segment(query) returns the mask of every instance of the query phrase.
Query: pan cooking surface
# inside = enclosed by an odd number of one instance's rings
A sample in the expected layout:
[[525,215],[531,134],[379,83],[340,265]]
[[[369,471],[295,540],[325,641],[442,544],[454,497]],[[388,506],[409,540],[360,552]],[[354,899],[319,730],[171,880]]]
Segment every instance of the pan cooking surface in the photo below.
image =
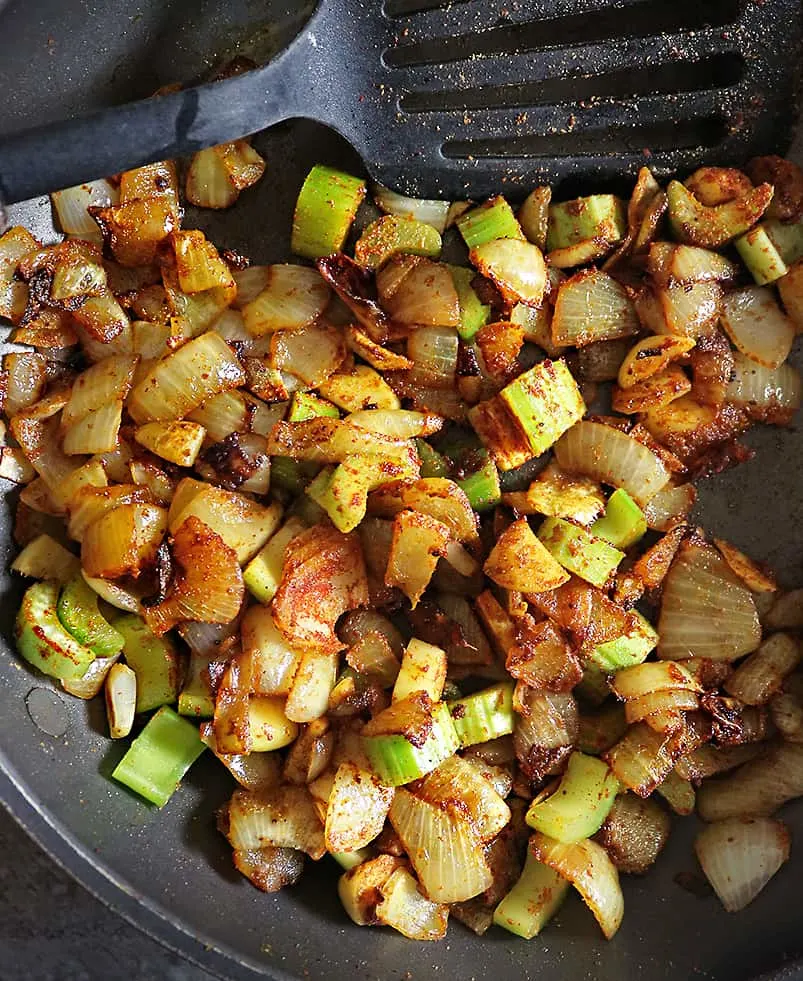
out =
[[[57,696],[61,735],[50,735],[36,724],[25,702],[32,690],[50,687],[6,652],[0,658],[0,793],[36,837],[87,885],[126,916],[214,971],[234,978],[387,979],[475,978],[612,981],[700,979],[746,981],[803,953],[798,887],[803,869],[803,800],[783,809],[795,837],[791,858],[756,902],[739,915],[726,914],[712,895],[701,897],[692,848],[694,821],[678,821],[668,847],[646,878],[624,877],[626,916],[618,936],[607,944],[579,898],[572,898],[540,939],[525,943],[495,929],[481,939],[454,923],[446,940],[434,945],[412,943],[389,931],[358,929],[340,909],[335,890],[336,866],[327,860],[309,867],[300,884],[274,897],[259,893],[231,867],[230,850],[214,828],[214,811],[230,794],[229,778],[213,758],[202,759],[163,813],[150,809],[107,778],[124,749],[107,740],[102,705]],[[24,120],[50,118],[120,98],[143,95],[157,85],[204,71],[209,51],[229,54],[211,3],[123,3],[119,0],[55,0],[35,6],[12,2],[0,14],[6,87],[0,110],[0,130],[10,130]],[[701,485],[700,518],[705,527],[777,568],[785,585],[803,583],[803,507],[798,476],[803,469],[803,448],[797,431],[764,429],[753,434],[755,460]],[[329,132],[307,123],[293,123],[258,137],[255,145],[268,161],[268,175],[240,206],[223,215],[188,215],[187,227],[202,227],[222,246],[241,250],[260,263],[286,259],[293,202],[304,175],[316,161],[351,168],[359,166],[351,150]],[[294,5],[243,2],[229,3],[232,19],[263,24],[262,44],[277,40],[263,25],[280,22],[291,36],[304,19],[290,17]],[[13,208],[11,219],[52,235],[47,201]],[[3,572],[0,629],[8,637],[21,585]],[[9,559],[10,510],[0,511],[3,571]],[[792,968],[772,981],[799,981],[803,972]]]

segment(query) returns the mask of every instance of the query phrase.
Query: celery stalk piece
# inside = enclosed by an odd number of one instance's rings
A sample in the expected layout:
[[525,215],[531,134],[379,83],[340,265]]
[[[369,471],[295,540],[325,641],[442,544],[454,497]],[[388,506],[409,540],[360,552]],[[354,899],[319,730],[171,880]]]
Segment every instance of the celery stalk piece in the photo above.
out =
[[778,248],[768,234],[763,224],[759,224],[749,231],[735,240],[734,244],[737,251],[758,285],[766,285],[779,279],[788,272],[788,268]]
[[268,541],[244,569],[243,578],[245,586],[258,601],[267,604],[272,600],[280,583],[285,552],[289,542],[308,527],[299,517],[290,517],[285,523]]
[[215,701],[209,674],[209,666],[214,658],[201,655],[194,652],[190,655],[189,664],[183,686],[178,696],[178,713],[183,716],[198,718],[212,718],[214,714],[214,707]]
[[447,703],[461,746],[466,747],[485,742],[513,732],[515,718],[512,699],[513,689],[513,682],[501,682],[485,689]]
[[463,340],[468,341],[472,340],[479,330],[488,323],[491,309],[489,305],[483,304],[471,284],[476,274],[475,270],[463,266],[449,265],[458,298],[460,309],[460,323],[457,328],[458,333]]
[[546,245],[547,251],[562,249],[590,240],[603,240],[613,244],[623,240],[627,231],[627,218],[625,205],[619,198],[610,194],[598,194],[550,205]]
[[443,456],[421,437],[415,440],[416,449],[421,463],[421,468],[420,473],[422,478],[447,478],[449,474],[449,469],[446,461]]
[[522,374],[501,391],[499,397],[515,418],[526,435],[533,456],[537,456],[549,449],[561,436],[583,417],[586,408],[576,382],[563,360],[545,360]]
[[614,491],[607,503],[605,514],[591,525],[590,532],[597,537],[604,539],[617,548],[626,549],[641,539],[647,530],[647,523],[643,512],[626,491],[620,488]]
[[311,393],[297,390],[293,395],[287,417],[288,422],[296,422],[321,417],[340,418],[340,413],[337,407],[331,403]]
[[58,679],[72,680],[82,678],[95,657],[94,651],[77,641],[61,624],[57,615],[57,606],[59,587],[55,581],[46,580],[31,585],[24,595],[15,623],[14,633],[17,649],[22,657],[45,674]]
[[606,763],[595,757],[575,751],[569,756],[568,766],[555,792],[543,800],[536,799],[531,805],[526,815],[527,825],[563,843],[571,843],[590,837],[597,832],[607,818],[619,789],[619,783]]
[[373,271],[381,266],[394,255],[401,253],[432,258],[438,258],[441,252],[442,243],[440,234],[434,227],[411,216],[384,215],[367,226],[356,243],[354,255],[357,264]]
[[289,457],[275,456],[271,458],[270,473],[270,480],[271,490],[280,490],[295,497],[302,492],[307,482],[304,473],[303,462],[294,460]]
[[564,519],[547,518],[540,527],[538,537],[553,556],[565,569],[597,587],[603,587],[624,557],[624,553],[612,546],[607,542],[594,536],[587,529],[574,525]]
[[123,638],[125,660],[137,676],[137,713],[145,712],[176,701],[178,694],[179,671],[180,665],[175,645],[167,636],[157,637],[140,617],[133,613],[116,618],[113,625]]
[[600,706],[611,695],[611,690],[608,684],[607,675],[605,671],[592,661],[585,663],[582,680],[573,689],[574,693],[583,701],[593,706]]
[[206,747],[200,738],[196,727],[166,706],[162,706],[152,717],[134,741],[113,772],[112,777],[160,808],[167,803],[192,763],[201,755]]
[[351,532],[365,517],[368,493],[393,479],[415,479],[419,477],[418,467],[390,464],[383,456],[349,455],[335,468],[325,467],[306,489],[306,494],[327,513],[335,526],[343,533]]
[[629,633],[599,645],[594,649],[588,660],[605,672],[612,672],[642,663],[657,645],[660,636],[641,613],[633,611],[637,623]]
[[536,859],[528,849],[522,874],[516,883],[497,906],[494,913],[493,922],[504,929],[524,939],[531,939],[539,934],[560,906],[569,890],[570,883],[557,873]]
[[407,734],[403,732],[379,732],[373,735],[373,729],[382,726],[382,717],[416,697],[412,696],[407,699],[397,702],[374,718],[363,733],[363,745],[373,770],[383,783],[393,786],[399,786],[420,778],[433,770],[452,755],[459,747],[460,743],[447,705],[442,702],[432,704],[425,696],[425,704],[431,705],[429,723],[421,733]]
[[479,513],[493,508],[501,501],[501,490],[498,470],[487,451],[481,450],[481,454],[484,461],[480,467],[463,479],[455,481],[467,496],[473,509]]
[[366,194],[366,182],[362,179],[323,165],[317,165],[312,168],[303,184],[296,203],[291,240],[292,252],[310,259],[322,258],[342,249],[358,209]]
[[99,657],[112,657],[122,650],[124,642],[122,635],[109,624],[99,611],[97,595],[88,585],[80,574],[62,587],[57,604],[57,615],[62,625],[78,642],[87,646]]
[[525,240],[524,234],[509,203],[501,196],[497,196],[464,213],[456,222],[458,228],[468,248],[472,249],[495,239],[506,238]]

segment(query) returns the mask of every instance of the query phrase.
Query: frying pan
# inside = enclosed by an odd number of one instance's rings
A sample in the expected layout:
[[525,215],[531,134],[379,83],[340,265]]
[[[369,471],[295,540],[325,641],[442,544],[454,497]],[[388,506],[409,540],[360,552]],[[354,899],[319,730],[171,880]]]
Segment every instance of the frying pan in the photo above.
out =
[[[697,875],[692,849],[694,820],[677,820],[669,846],[646,878],[624,877],[626,916],[618,935],[607,944],[579,898],[573,896],[541,938],[526,943],[494,929],[481,939],[454,923],[445,942],[415,944],[388,930],[355,928],[340,908],[334,884],[338,870],[329,859],[310,865],[300,884],[275,896],[262,895],[232,868],[229,848],[215,829],[215,811],[233,789],[223,769],[208,753],[191,771],[183,787],[163,812],[150,809],[108,778],[125,748],[106,739],[102,705],[58,695],[43,678],[27,671],[3,641],[0,662],[0,799],[43,847],[90,890],[144,930],[213,973],[239,981],[306,979],[496,978],[502,981],[537,975],[542,981],[710,979],[714,981],[802,981],[803,921],[799,899],[803,857],[803,800],[785,807],[782,815],[793,828],[793,855],[757,901],[740,914],[725,914],[715,897],[700,897],[686,887]],[[241,32],[223,32],[219,1],[139,0],[0,0],[0,60],[3,84],[0,132],[143,95],[170,81],[195,79],[225,58],[239,52],[263,60],[299,29],[309,8],[283,0],[227,0],[225,24],[241,24]],[[803,501],[797,485],[803,468],[803,445],[794,429],[764,429],[751,434],[755,460],[700,485],[702,524],[777,569],[785,586],[803,583]],[[286,259],[292,206],[303,176],[314,162],[359,169],[354,153],[333,134],[307,123],[288,123],[258,137],[255,144],[268,162],[268,176],[233,211],[217,215],[189,213],[187,227],[202,226],[220,245],[241,250],[260,263]],[[5,571],[10,556],[11,503],[0,507],[0,634],[8,638],[21,587]],[[10,217],[46,239],[53,234],[48,202],[41,199],[13,209]]]

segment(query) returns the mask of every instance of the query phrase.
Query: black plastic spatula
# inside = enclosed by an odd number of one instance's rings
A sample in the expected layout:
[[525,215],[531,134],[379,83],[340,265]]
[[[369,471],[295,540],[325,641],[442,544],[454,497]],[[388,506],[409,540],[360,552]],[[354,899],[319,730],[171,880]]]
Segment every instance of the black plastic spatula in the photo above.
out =
[[0,138],[0,197],[11,202],[255,133],[284,119],[306,116],[335,128],[355,146],[375,179],[417,197],[478,198],[519,184],[588,182],[630,173],[646,162],[660,174],[708,163],[737,163],[754,154],[786,150],[794,121],[801,32],[801,0],[460,0],[447,4],[432,0],[323,0],[303,32],[271,63],[245,75]]

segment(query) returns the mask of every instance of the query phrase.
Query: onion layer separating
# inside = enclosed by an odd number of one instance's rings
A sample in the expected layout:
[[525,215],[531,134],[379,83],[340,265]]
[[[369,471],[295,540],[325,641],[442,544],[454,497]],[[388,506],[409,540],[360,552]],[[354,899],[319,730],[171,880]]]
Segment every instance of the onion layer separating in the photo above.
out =
[[789,859],[790,843],[789,832],[782,822],[766,818],[732,818],[711,825],[700,832],[695,841],[695,851],[706,876],[727,911],[735,912],[747,906],[765,887],[778,870]]
[[695,657],[732,661],[756,649],[761,641],[761,632],[753,597],[714,549],[704,544],[691,541],[683,545],[665,580],[658,630],[660,635],[658,654],[660,658],[678,660]]

